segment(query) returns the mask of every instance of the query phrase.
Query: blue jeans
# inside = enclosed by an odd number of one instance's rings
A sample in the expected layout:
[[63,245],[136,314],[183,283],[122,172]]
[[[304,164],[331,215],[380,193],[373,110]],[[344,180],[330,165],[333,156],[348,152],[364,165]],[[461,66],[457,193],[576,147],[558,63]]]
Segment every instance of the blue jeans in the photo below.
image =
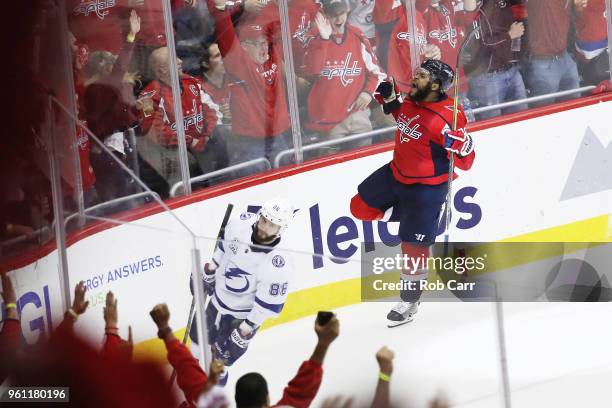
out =
[[[530,57],[527,63],[526,75],[527,83],[531,91],[532,96],[543,95],[556,92],[578,88],[579,84],[579,77],[576,63],[566,51],[554,57]],[[535,103],[532,106],[540,106],[554,102],[556,100],[548,100],[543,102]],[[573,99],[579,97],[579,93],[564,97],[560,99]]]
[[[478,107],[490,106],[506,102],[526,98],[526,91],[522,76],[516,66],[513,66],[507,70],[499,72],[487,73],[470,78],[469,83],[469,98],[473,101],[478,101]],[[480,120],[495,117],[504,114],[511,113],[527,109],[527,103],[514,106],[502,109],[496,109],[477,114]]]
[[[228,147],[230,152],[230,165],[234,165],[240,163],[263,157],[268,159],[272,166],[274,159],[279,152],[288,149],[292,147],[290,143],[291,133],[289,130],[278,135],[265,138],[244,136],[233,134]],[[257,167],[251,167],[238,170],[232,175],[235,177],[241,177],[252,174],[257,172]]]

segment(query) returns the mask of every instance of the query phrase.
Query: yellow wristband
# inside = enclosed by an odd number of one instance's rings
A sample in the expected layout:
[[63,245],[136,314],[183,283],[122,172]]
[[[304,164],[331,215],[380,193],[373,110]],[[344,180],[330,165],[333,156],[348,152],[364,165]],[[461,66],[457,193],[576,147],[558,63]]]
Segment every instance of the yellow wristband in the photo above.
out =
[[129,33],[127,37],[127,41],[130,43],[134,42],[135,38],[135,35],[131,33]]
[[12,308],[13,309],[17,309],[17,307],[16,303],[9,303],[5,304],[5,309],[7,309],[7,310]]
[[71,308],[70,307],[67,311],[68,314],[76,321],[78,318],[78,314]]
[[391,377],[390,376],[390,375],[385,374],[381,372],[379,374],[379,379],[386,382],[390,382]]

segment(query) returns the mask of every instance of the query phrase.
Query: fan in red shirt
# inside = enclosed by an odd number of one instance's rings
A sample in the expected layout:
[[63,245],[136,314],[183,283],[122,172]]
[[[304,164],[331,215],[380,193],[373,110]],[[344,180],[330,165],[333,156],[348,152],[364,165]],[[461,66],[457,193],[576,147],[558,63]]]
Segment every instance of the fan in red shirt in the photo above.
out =
[[[406,12],[402,11],[402,16],[394,27],[389,41],[388,60],[388,73],[395,81],[396,85],[401,92],[407,93],[411,90],[413,74],[412,69],[411,40],[412,33],[408,28],[408,19],[404,17]],[[427,37],[423,18],[421,13],[416,11],[415,19],[416,27],[416,38],[415,42],[417,46],[416,54],[420,60],[415,62],[418,66],[422,55],[425,59],[440,59],[440,49],[435,45],[427,43]]]
[[[107,201],[134,193],[134,186],[129,175],[119,166],[116,160],[122,161],[126,165],[129,151],[128,139],[125,135],[126,131],[137,124],[137,112],[134,105],[133,90],[133,83],[126,82],[125,78],[132,55],[136,36],[140,30],[140,18],[133,9],[130,16],[130,32],[124,42],[123,47],[118,57],[114,56],[106,51],[97,51],[90,54],[85,69],[87,76],[85,83],[87,85],[83,96],[84,114],[88,127],[99,140],[111,151],[112,155],[108,153],[96,144],[91,146],[90,160],[96,175],[96,190],[101,201]],[[130,204],[122,204],[113,211],[131,208]]]
[[[366,221],[382,220],[399,221],[399,235],[402,241],[401,247],[403,254],[414,259],[421,257],[428,258],[430,245],[436,240],[440,212],[447,196],[447,184],[450,167],[450,154],[456,154],[455,165],[462,170],[469,170],[475,158],[472,139],[465,129],[467,122],[463,108],[459,106],[456,131],[451,130],[453,117],[453,101],[445,93],[453,81],[454,73],[451,67],[439,60],[426,60],[414,76],[408,97],[401,102],[399,93],[390,82],[382,82],[378,89],[377,101],[381,102],[385,113],[391,113],[397,122],[394,153],[392,161],[375,171],[358,186],[358,194],[351,199],[350,208],[354,217]],[[394,327],[411,321],[418,310],[422,290],[421,283],[427,279],[427,268],[406,268],[401,273],[402,289],[400,293],[401,300],[387,315],[388,327]]]
[[[229,159],[227,147],[227,142],[231,136],[231,124],[232,120],[230,106],[230,85],[228,78],[219,49],[218,44],[214,43],[204,43],[201,48],[201,53],[199,57],[200,72],[195,75],[202,79],[202,88],[206,94],[210,96],[212,100],[218,107],[221,124],[215,127],[213,136],[209,141],[208,148],[215,151],[216,168],[226,168],[229,164]],[[215,183],[225,180],[228,176],[222,176],[214,179]]]
[[[305,73],[313,84],[308,99],[308,121],[305,128],[331,139],[337,139],[352,134],[362,133],[372,130],[368,105],[379,82],[386,78],[380,67],[368,40],[360,30],[347,24],[348,6],[344,0],[328,0],[323,3],[323,13],[319,13],[316,19],[319,35],[310,46],[305,57]],[[369,143],[361,139],[360,143]]]
[[3,308],[5,309],[2,329],[0,332],[0,361],[3,361],[0,365],[0,383],[4,382],[8,376],[10,371],[15,363],[21,335],[21,326],[17,306],[17,299],[15,290],[7,273],[1,273],[0,278],[2,286],[2,291],[1,293],[3,301]]
[[105,50],[115,54],[119,54],[125,38],[127,25],[127,18],[129,14],[129,7],[133,7],[134,1],[120,0],[70,0],[66,2],[69,25],[72,32],[81,43],[85,43],[91,51]]
[[[282,61],[279,49],[262,25],[241,22],[236,35],[225,0],[215,0],[214,6],[209,5],[211,13],[215,17],[217,42],[224,61],[224,66],[232,81],[237,83],[231,87],[230,105],[232,116],[232,124],[233,142],[230,161],[234,164],[258,158],[265,157],[271,162],[279,151],[289,149],[290,127],[284,81],[281,70]],[[241,175],[249,173],[241,171]]]
[[575,22],[576,32],[576,54],[578,58],[579,71],[580,71],[584,85],[594,85],[598,84],[602,81],[610,79],[610,74],[607,27],[607,23],[605,14],[606,10],[606,5],[604,0],[575,0],[576,18]]
[[[168,360],[177,373],[177,384],[183,391],[189,407],[195,407],[197,402],[207,398],[206,394],[217,381],[218,375],[224,370],[221,361],[212,361],[211,368],[213,374],[211,378],[202,370],[197,361],[186,347],[174,335],[169,325],[170,313],[166,304],[159,304],[154,307],[150,314],[158,328],[158,335],[165,343],[168,353]],[[315,329],[318,339],[317,344],[309,360],[304,361],[295,376],[284,389],[283,396],[274,406],[289,406],[297,408],[305,408],[309,407],[317,392],[321,383],[323,372],[322,365],[329,347],[339,334],[339,320],[334,316],[330,321],[323,325],[316,322]],[[237,381],[235,398],[237,408],[270,406],[266,380],[259,373],[250,373],[243,376]]]
[[165,44],[162,5],[161,0],[70,0],[66,2],[70,29],[76,37],[80,43],[87,44],[91,52],[103,50],[119,55],[125,37],[128,33],[128,20],[131,10],[136,8],[143,19],[142,24],[143,28],[141,42],[146,44],[159,46]]
[[372,18],[375,25],[377,44],[376,50],[378,58],[383,69],[387,69],[387,62],[388,58],[387,53],[390,48],[389,40],[393,29],[405,13],[405,6],[401,0],[376,0],[372,12]]
[[[157,48],[151,55],[150,62],[156,79],[143,89],[140,96],[146,106],[141,109],[141,129],[146,136],[139,139],[138,150],[142,157],[171,185],[181,180],[178,150],[178,136],[174,112],[174,101],[170,84],[169,53],[166,47]],[[215,170],[214,152],[207,148],[207,143],[219,121],[218,107],[203,90],[200,80],[182,73],[182,61],[177,58],[177,64],[179,72],[181,95],[181,104],[183,115],[183,124],[187,146],[190,154],[190,163],[196,161],[201,171],[205,173]]]
[[[438,46],[441,53],[440,60],[452,67],[456,67],[458,54],[462,44],[470,30],[470,26],[477,17],[478,0],[417,0],[417,8],[422,12],[427,33],[427,42]],[[460,100],[465,109],[470,121],[474,120],[469,101],[466,95],[468,87],[462,66],[459,71],[460,83]]]
[[297,73],[302,73],[305,63],[304,59],[307,51],[312,42],[318,35],[315,20],[317,14],[320,10],[320,4],[312,0],[292,0],[289,5],[289,17],[292,39],[292,47],[294,59],[294,63]]

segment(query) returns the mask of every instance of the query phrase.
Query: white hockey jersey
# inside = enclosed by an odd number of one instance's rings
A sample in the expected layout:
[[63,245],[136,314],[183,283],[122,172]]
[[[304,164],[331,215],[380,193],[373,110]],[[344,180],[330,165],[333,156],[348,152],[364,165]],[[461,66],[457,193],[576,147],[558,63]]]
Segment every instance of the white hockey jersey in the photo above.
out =
[[255,214],[246,212],[241,214],[239,219],[232,220],[225,228],[224,236],[213,256],[213,261],[217,267],[215,275],[215,292],[212,298],[213,305],[223,314],[229,314],[240,319],[247,319],[255,324],[260,325],[267,319],[278,315],[284,306],[289,286],[290,277],[293,271],[293,262],[288,253],[282,252],[277,248],[280,238],[267,248],[257,247],[252,245],[253,226],[257,218]]

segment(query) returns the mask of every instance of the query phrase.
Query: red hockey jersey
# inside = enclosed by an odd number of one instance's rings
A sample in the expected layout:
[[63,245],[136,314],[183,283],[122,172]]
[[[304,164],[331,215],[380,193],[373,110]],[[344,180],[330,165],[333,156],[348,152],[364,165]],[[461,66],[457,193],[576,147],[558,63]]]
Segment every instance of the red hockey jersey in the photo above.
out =
[[[463,1],[451,0],[440,0],[440,12],[428,5],[422,9],[425,26],[427,33],[427,42],[439,46],[441,53],[441,60],[454,68],[457,64],[457,59],[459,50],[469,31],[470,25],[478,15],[477,10],[472,12],[465,12],[463,8]],[[461,84],[461,88],[463,92],[467,91],[467,82],[462,80]],[[460,74],[460,78],[465,78],[462,66]],[[425,3],[421,0],[421,4]]]
[[101,50],[109,51],[114,54],[119,54],[126,34],[127,21],[129,10],[127,7],[127,0],[70,0],[66,2],[69,24],[69,28],[80,42],[86,44],[89,48],[90,52]]
[[[415,102],[407,97],[400,107],[392,113],[397,123],[397,128],[393,158],[390,166],[396,180],[405,184],[422,184],[435,185],[448,181],[449,161],[450,154],[444,147],[445,137],[443,133],[451,128],[453,112],[453,101],[449,97],[437,102]],[[475,151],[462,158],[455,156],[455,166],[463,170],[470,170],[475,157]],[[457,129],[465,128],[467,121],[463,108],[459,106]],[[458,177],[455,173],[454,178]]]
[[[69,28],[80,43],[86,44],[91,52],[101,50],[109,51],[115,55],[119,54],[129,29],[129,14],[131,10],[128,0],[68,0],[66,4],[69,23]],[[163,20],[163,13],[161,0],[147,0],[142,6],[134,8],[141,18],[141,30],[137,37],[139,42],[149,45],[161,46],[165,44],[165,34]]]
[[608,47],[607,34],[606,5],[604,0],[589,0],[586,7],[583,8],[577,7],[575,24],[576,28],[576,49],[584,59],[591,59],[603,52]]
[[226,81],[224,81],[220,89],[218,88],[209,81],[202,81],[202,87],[205,93],[207,93],[212,99],[215,104],[220,105],[224,104],[229,103],[230,99],[230,92],[231,84]]
[[[219,116],[218,107],[202,89],[201,81],[188,75],[183,75],[180,82],[181,88],[181,104],[183,113],[185,134],[187,146],[196,151],[203,151],[206,143],[214,128],[219,122]],[[148,95],[153,99],[154,112],[146,118],[141,111],[141,128],[145,134],[152,131],[157,142],[161,145],[167,147],[174,147],[178,145],[178,139],[176,129],[172,91],[170,86],[155,80],[141,91],[141,97]]]
[[297,73],[303,72],[305,64],[305,55],[312,42],[318,35],[318,31],[315,23],[314,23],[317,12],[320,10],[320,5],[313,0],[294,0],[290,2],[289,13],[289,18],[292,40],[292,47],[294,59],[294,63]]
[[[320,11],[321,5],[314,0],[291,0],[289,3],[289,22],[291,35],[295,69],[299,75],[302,71],[304,63],[304,56],[307,49],[311,43],[318,35],[318,31],[314,22],[316,14]],[[278,11],[278,5],[274,2],[270,1],[258,14],[246,18],[242,17],[237,25],[238,29],[241,25],[250,24],[261,25],[268,36],[269,41],[278,44],[282,44],[280,21],[280,15]],[[236,12],[232,8],[229,13]]]
[[[197,361],[186,347],[176,339],[170,341],[166,341],[166,346],[168,353],[168,360],[177,373],[177,383],[180,389],[183,391],[186,398],[188,407],[195,407],[199,396],[208,379],[206,373],[202,370]],[[273,406],[289,406],[297,408],[305,408],[309,407],[317,392],[321,383],[323,372],[322,366],[312,360],[308,360],[303,362],[294,378],[288,383],[283,392],[283,397]]]
[[[406,93],[410,92],[413,74],[412,72],[411,51],[411,42],[410,35],[412,35],[408,30],[408,23],[407,19],[402,17],[395,26],[390,37],[388,55],[388,74],[393,77],[399,90]],[[415,20],[416,24],[416,34],[417,54],[419,56],[423,53],[427,41],[423,17],[421,13],[417,11]]]
[[313,77],[313,84],[308,99],[308,111],[309,117],[305,128],[316,131],[329,131],[345,119],[353,110],[354,103],[361,92],[373,94],[379,82],[387,78],[379,66],[375,55],[368,40],[359,29],[347,24],[339,45],[332,36],[329,40],[324,40],[319,37],[313,41],[305,56],[305,74]]
[[287,131],[290,126],[284,82],[281,71],[282,61],[276,47],[270,46],[270,57],[262,66],[253,61],[240,44],[235,32],[228,11],[220,12],[214,9],[210,10],[215,14],[217,42],[223,58],[226,71],[233,77],[231,81],[236,83],[231,88],[230,106],[232,115],[232,132],[242,136],[260,137],[275,136]]

